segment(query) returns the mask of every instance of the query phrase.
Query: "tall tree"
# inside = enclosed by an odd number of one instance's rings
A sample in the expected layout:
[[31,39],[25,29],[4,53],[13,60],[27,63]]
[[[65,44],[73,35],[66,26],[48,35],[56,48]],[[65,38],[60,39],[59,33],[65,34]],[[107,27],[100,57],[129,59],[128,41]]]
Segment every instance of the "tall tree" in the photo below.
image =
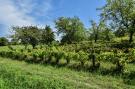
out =
[[38,27],[34,26],[26,26],[22,27],[15,27],[11,28],[13,29],[15,33],[14,36],[11,36],[19,40],[24,44],[26,45],[31,44],[33,47],[34,49],[35,47],[39,42],[40,38],[40,29],[39,31]]
[[61,42],[68,43],[78,42],[84,39],[85,39],[85,30],[83,29],[85,29],[83,24],[78,17],[72,17],[74,18],[67,17],[69,18],[65,17],[60,17],[59,19],[55,21],[56,28],[58,29],[58,33],[63,35],[62,38]]
[[107,21],[113,25],[114,29],[119,29],[121,28],[127,30],[129,33],[129,42],[131,43],[133,40],[133,35],[135,31],[135,1],[133,0],[107,0],[107,4],[102,8],[101,7],[102,13],[101,15],[102,19],[103,19]]
[[115,36],[120,37],[124,37],[126,33],[126,30],[122,29],[119,29],[114,32]]
[[45,29],[42,29],[42,33],[41,42],[44,44],[50,44],[55,40],[55,36],[54,33],[50,27],[51,26],[46,25]]
[[90,30],[91,30],[90,38],[91,38],[92,40],[93,38],[96,43],[99,37],[99,28],[96,23],[92,20],[91,22],[91,26],[92,26]]
[[110,41],[113,36],[113,33],[110,29],[105,23],[105,22],[101,20],[99,23],[100,24],[98,24],[92,20],[91,22],[90,35],[90,39],[93,40],[93,38],[96,43],[98,39],[99,40],[105,40]]
[[111,39],[115,36],[110,28],[106,27],[101,33],[101,38],[102,40],[111,41]]

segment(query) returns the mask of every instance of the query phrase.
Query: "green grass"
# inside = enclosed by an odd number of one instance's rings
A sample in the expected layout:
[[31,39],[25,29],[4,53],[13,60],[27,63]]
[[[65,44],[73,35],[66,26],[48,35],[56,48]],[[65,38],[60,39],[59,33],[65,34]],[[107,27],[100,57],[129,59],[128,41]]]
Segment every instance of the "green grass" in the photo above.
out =
[[[131,85],[124,84],[123,79],[119,77],[115,77],[107,75],[108,76],[103,76],[98,74],[78,71],[72,70],[65,68],[60,68],[54,67],[47,65],[33,64],[29,64],[25,62],[17,61],[5,58],[0,58],[0,88],[3,89],[135,89],[135,86]],[[135,68],[134,66],[133,68]]]

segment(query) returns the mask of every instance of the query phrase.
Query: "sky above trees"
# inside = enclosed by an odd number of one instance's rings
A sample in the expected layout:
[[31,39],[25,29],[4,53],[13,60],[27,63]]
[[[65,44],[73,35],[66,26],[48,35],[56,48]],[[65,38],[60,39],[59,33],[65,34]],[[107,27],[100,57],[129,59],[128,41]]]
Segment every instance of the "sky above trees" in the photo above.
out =
[[48,24],[49,25],[53,28],[55,27],[54,24],[54,20],[58,19],[57,18],[62,16],[69,17],[77,16],[82,20],[86,27],[89,27],[90,25],[90,20],[93,20],[98,21],[99,19],[99,14],[100,12],[96,10],[96,8],[101,7],[105,5],[105,0],[0,0],[0,36],[6,36],[11,31],[9,31],[11,26],[15,26],[32,25],[44,26]]

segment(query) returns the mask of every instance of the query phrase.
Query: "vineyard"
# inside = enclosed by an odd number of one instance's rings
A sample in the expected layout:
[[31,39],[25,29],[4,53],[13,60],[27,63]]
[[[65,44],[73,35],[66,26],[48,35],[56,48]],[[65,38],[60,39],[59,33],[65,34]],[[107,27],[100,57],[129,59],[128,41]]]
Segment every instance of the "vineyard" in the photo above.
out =
[[[36,64],[44,65],[48,65],[60,68],[66,68],[70,69],[74,71],[82,71],[87,72],[91,74],[99,75],[104,76],[111,76],[115,78],[120,77],[125,85],[133,85],[135,84],[135,80],[134,76],[135,74],[134,70],[135,56],[135,49],[133,48],[125,49],[121,49],[113,47],[113,45],[118,45],[118,43],[114,44],[104,44],[99,42],[99,44],[96,43],[96,44],[89,42],[83,42],[79,44],[72,44],[68,45],[56,46],[38,45],[34,50],[30,44],[25,50],[25,46],[21,45],[13,46],[10,45],[10,46],[1,47],[0,56],[4,58],[10,58],[14,60],[28,62],[26,63],[38,65]],[[83,48],[82,46],[83,44]]]
[[[100,66],[102,66],[100,62],[109,62],[115,65],[115,66],[114,70],[118,71],[120,73],[125,71],[125,65],[127,64],[131,64],[135,62],[135,49],[133,48],[126,49],[122,49],[107,47],[102,47],[98,45],[93,46],[87,45],[84,46],[84,45],[86,42],[81,44],[77,44],[58,46],[47,46],[40,45],[35,49],[30,48],[30,45],[26,50],[24,46],[17,47],[15,46],[8,46],[7,50],[1,51],[0,52],[0,56],[2,57],[13,58],[11,59],[22,60],[27,62],[36,63],[46,64],[63,65],[69,65],[73,63],[75,64],[73,65],[78,65],[78,67],[86,69],[92,69],[90,68],[94,69],[92,70],[100,68]],[[82,47],[83,44],[83,49]]]

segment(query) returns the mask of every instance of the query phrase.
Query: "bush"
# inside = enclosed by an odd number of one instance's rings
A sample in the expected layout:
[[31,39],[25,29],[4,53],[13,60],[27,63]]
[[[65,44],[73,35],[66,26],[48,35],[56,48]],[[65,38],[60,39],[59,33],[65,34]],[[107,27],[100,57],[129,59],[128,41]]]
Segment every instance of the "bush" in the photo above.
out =
[[126,63],[125,59],[120,58],[120,59],[115,58],[118,60],[115,61],[116,67],[114,71],[114,72],[119,73],[125,72],[124,71]]
[[97,60],[96,53],[95,54],[93,50],[89,56],[89,59],[92,59],[92,65],[90,69],[92,68],[92,71],[96,69],[99,69],[100,65],[100,62]]
[[10,45],[8,45],[8,47],[11,51],[15,51],[17,49],[15,49]]
[[34,60],[32,61],[37,63],[42,61],[43,59],[43,57],[42,52],[43,54],[42,50],[37,50],[33,52],[32,53],[33,59]]
[[88,59],[88,54],[82,51],[80,51],[78,52],[79,56],[79,61],[80,61],[82,66],[84,66],[85,63]]
[[80,60],[80,55],[78,53],[74,53],[73,58],[73,60],[77,61]]
[[6,57],[6,51],[1,51],[0,53],[1,57]]
[[69,64],[72,59],[73,61],[74,53],[75,52],[64,52],[67,65],[68,64]]
[[104,61],[113,62],[115,56],[113,52],[104,52],[102,53],[98,55],[97,54],[97,59],[101,61]]
[[121,52],[116,52],[118,53],[113,53],[115,54],[115,58],[114,58],[113,62],[116,66],[115,70],[114,71],[114,72],[119,73],[120,73],[124,72],[126,63],[127,63],[126,60],[126,59],[125,55]]
[[124,55],[126,56],[126,61],[129,63],[134,63],[135,61],[135,49],[129,49],[129,53]]
[[61,58],[62,59],[64,56],[64,52],[62,52],[56,51],[58,52],[53,52],[54,55],[56,59],[56,64],[58,64]]
[[115,48],[123,49],[124,48],[133,48],[135,44],[135,43],[129,43],[129,41],[127,40],[123,40],[119,43],[112,44],[112,47]]
[[8,39],[4,38],[6,37],[1,37],[0,40],[0,46],[4,46],[8,45]]

